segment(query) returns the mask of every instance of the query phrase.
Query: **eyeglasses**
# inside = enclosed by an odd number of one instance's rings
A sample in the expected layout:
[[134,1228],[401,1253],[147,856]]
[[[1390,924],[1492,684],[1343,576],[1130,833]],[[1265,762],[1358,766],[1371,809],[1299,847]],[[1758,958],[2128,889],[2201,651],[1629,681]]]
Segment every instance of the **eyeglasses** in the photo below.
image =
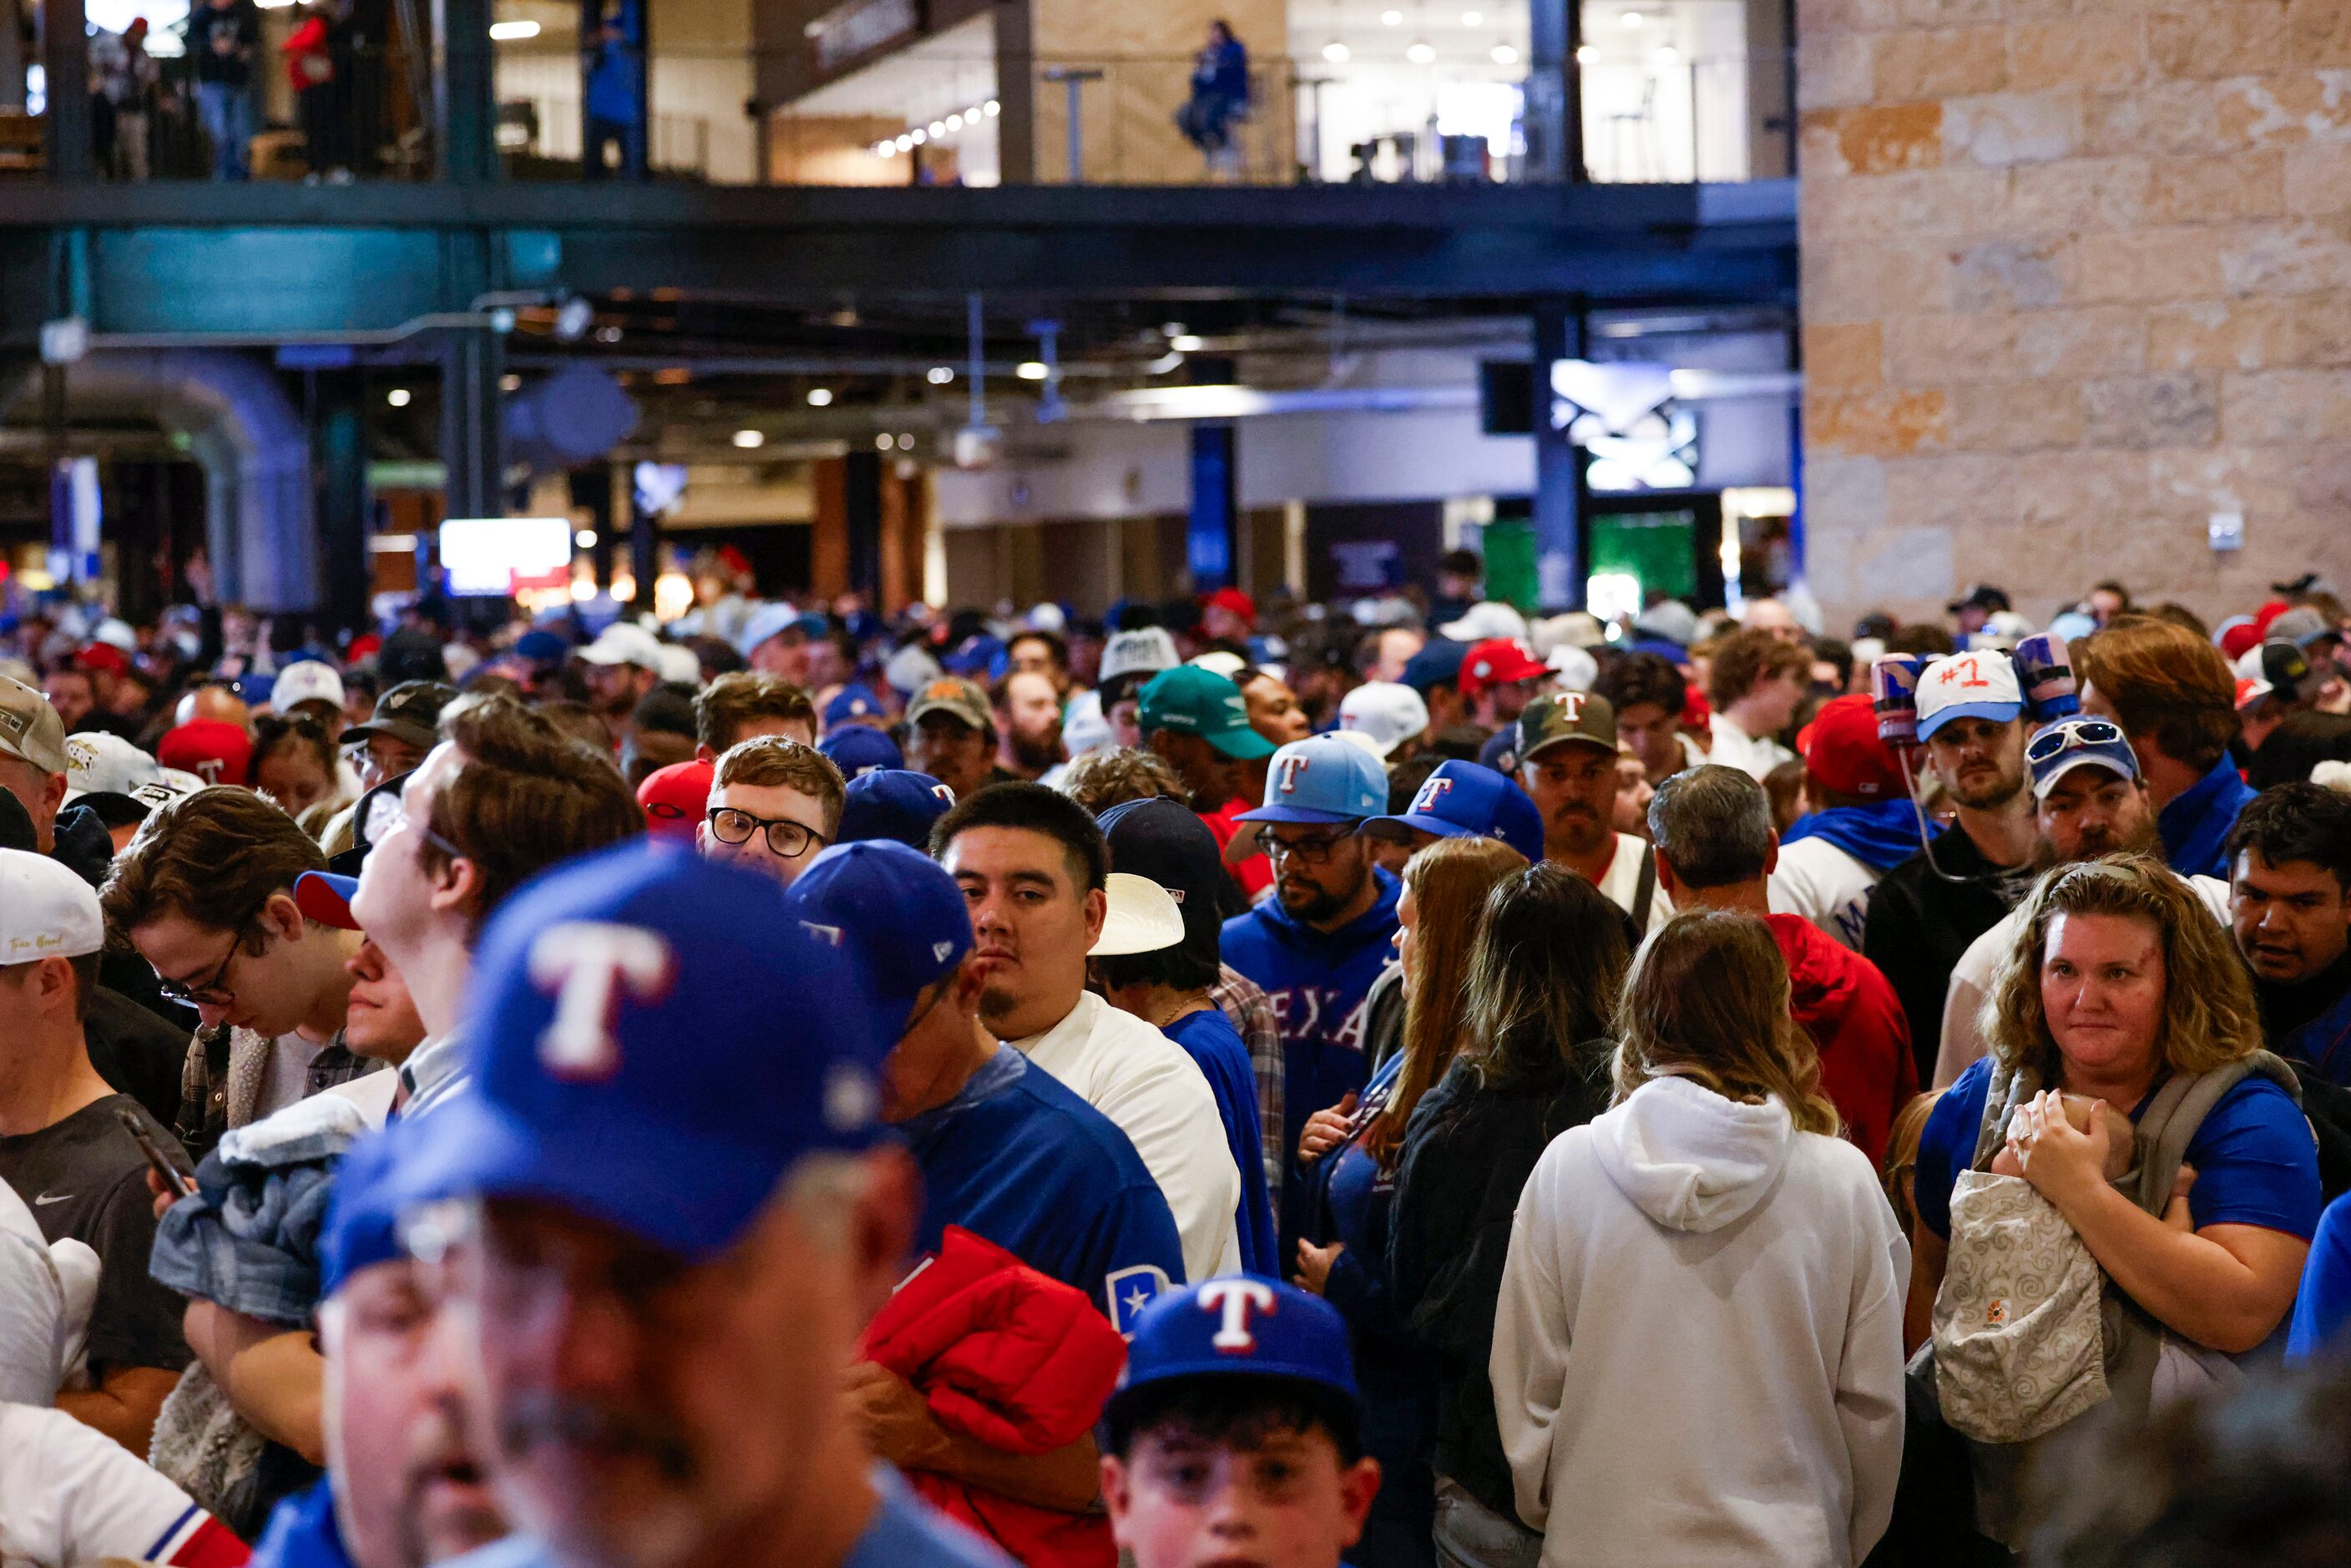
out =
[[705,817],[714,837],[730,847],[747,843],[755,832],[764,830],[768,849],[780,859],[795,859],[808,851],[811,844],[821,846],[829,842],[822,835],[799,822],[787,819],[764,819],[733,807],[709,808]]
[[462,848],[410,816],[400,795],[387,792],[376,797],[369,810],[363,834],[364,841],[371,850],[403,828],[413,826],[421,836],[453,860],[472,858]]
[[191,1006],[225,1007],[235,1000],[235,989],[225,983],[229,968],[243,949],[244,932],[235,936],[225,955],[208,977],[199,982],[183,982],[158,976],[158,990],[166,998]]
[[2027,761],[2037,765],[2052,761],[2069,749],[2116,744],[2124,740],[2124,734],[2117,726],[2105,719],[2085,718],[2060,722],[2034,737],[2026,747]]
[[1295,859],[1307,865],[1321,866],[1330,862],[1338,846],[1353,838],[1353,833],[1343,832],[1295,840],[1285,840],[1268,833],[1261,841],[1267,859],[1277,864],[1287,859]]

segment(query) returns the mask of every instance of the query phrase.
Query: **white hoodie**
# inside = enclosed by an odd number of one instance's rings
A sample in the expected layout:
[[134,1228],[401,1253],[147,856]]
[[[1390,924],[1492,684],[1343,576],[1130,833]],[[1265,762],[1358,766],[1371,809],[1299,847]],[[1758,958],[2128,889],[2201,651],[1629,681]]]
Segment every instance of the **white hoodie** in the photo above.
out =
[[1489,1368],[1520,1517],[1544,1533],[1545,1568],[1731,1563],[1812,1568],[1856,1563],[1884,1532],[1891,1515],[1904,1437],[1902,1313],[1909,1252],[1866,1156],[1842,1139],[1795,1131],[1782,1103],[1744,1104],[1670,1076],[1645,1084],[1618,1107],[1552,1142],[1523,1188],[1513,1224]]

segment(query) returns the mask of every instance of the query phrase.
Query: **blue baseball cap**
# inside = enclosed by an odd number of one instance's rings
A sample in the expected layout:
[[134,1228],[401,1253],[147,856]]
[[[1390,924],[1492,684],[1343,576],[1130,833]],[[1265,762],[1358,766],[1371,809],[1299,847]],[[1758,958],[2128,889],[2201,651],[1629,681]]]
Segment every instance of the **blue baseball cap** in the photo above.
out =
[[397,1141],[390,1132],[380,1132],[353,1142],[336,1166],[327,1210],[318,1242],[321,1299],[334,1295],[351,1276],[376,1264],[394,1260],[405,1255],[399,1236],[400,1201],[393,1176],[398,1165]]
[[888,716],[886,707],[869,691],[855,685],[845,687],[828,703],[822,712],[822,729],[829,733],[841,727],[870,721],[886,721]]
[[821,637],[830,632],[830,623],[823,615],[813,612],[803,612],[786,602],[768,602],[758,607],[747,616],[735,643],[738,652],[747,659],[762,643],[786,632],[797,631],[804,637]]
[[1353,822],[1386,814],[1388,781],[1381,763],[1365,747],[1334,732],[1285,745],[1276,751],[1269,764],[1263,805],[1238,816],[1237,821],[1301,823]]
[[1425,696],[1432,686],[1446,683],[1458,683],[1468,649],[1465,643],[1440,637],[1431,639],[1405,663],[1399,683],[1411,687]]
[[1229,1275],[1161,1294],[1140,1312],[1134,1322],[1125,1367],[1103,1413],[1106,1421],[1116,1423],[1119,1412],[1138,1391],[1167,1380],[1199,1377],[1274,1378],[1304,1383],[1336,1395],[1352,1406],[1359,1406],[1347,1327],[1337,1310],[1321,1298],[1290,1285],[1247,1275]]
[[790,912],[819,937],[848,952],[864,971],[883,1019],[897,1018],[891,1042],[902,1032],[922,991],[956,971],[973,945],[971,920],[964,894],[950,873],[923,852],[901,842],[885,840],[838,844],[820,853],[787,893]]
[[893,767],[862,772],[849,779],[835,844],[891,840],[926,852],[933,824],[955,804],[952,789],[929,775]]
[[1364,827],[1377,835],[1382,829],[1416,829],[1444,837],[1479,837],[1496,839],[1521,853],[1531,864],[1544,858],[1544,830],[1540,811],[1518,784],[1488,766],[1457,759],[1444,762],[1426,778],[1405,812],[1371,819]]
[[867,1148],[878,1133],[878,1068],[901,1020],[884,1016],[853,959],[794,920],[775,881],[668,845],[631,842],[565,863],[522,888],[493,917],[479,948],[462,1026],[476,1089],[421,1120],[399,1184],[406,1205],[465,1195],[537,1198],[592,1217],[695,1262],[717,1255],[743,1235],[802,1155]]
[[512,651],[518,656],[533,664],[559,665],[567,659],[571,648],[570,643],[558,632],[545,629],[537,629],[525,633],[516,641]]
[[2107,768],[2124,779],[2135,782],[2142,778],[2137,758],[2122,730],[2108,719],[2075,715],[2050,724],[2034,733],[2027,742],[2026,753],[2035,800],[2044,800],[2056,782],[2070,771],[2087,765]]
[[818,749],[835,765],[845,779],[852,779],[876,770],[904,768],[903,752],[887,732],[866,724],[852,723],[826,734],[819,743]]

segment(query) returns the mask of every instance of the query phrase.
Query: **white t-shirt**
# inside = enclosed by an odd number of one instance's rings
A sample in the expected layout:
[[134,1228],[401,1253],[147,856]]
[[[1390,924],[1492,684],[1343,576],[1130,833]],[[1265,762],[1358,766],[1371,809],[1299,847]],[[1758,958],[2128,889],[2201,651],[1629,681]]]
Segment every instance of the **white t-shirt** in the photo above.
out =
[[1102,1113],[1124,1132],[1164,1196],[1179,1231],[1188,1283],[1241,1270],[1242,1261],[1236,1221],[1241,1186],[1212,1090],[1189,1054],[1158,1030],[1088,992],[1061,1023],[1040,1034],[1008,1042]]
[[[1969,946],[1954,967],[1947,992],[1939,1050],[1931,1089],[1947,1089],[1967,1068],[1988,1053],[1988,1044],[1978,1027],[1978,1010],[1988,993],[1995,966],[2014,937],[2023,913],[2020,906],[1988,929]],[[2221,880],[2195,873],[2185,880],[2222,925],[2229,925],[2230,883]]]
[[[1617,831],[1615,852],[1604,875],[1595,884],[1598,890],[1629,915],[1635,912],[1644,863],[1648,861],[1653,849],[1647,840]],[[1654,884],[1647,924],[1641,936],[1645,937],[1659,929],[1676,913],[1665,888]]]
[[1860,952],[1868,895],[1882,874],[1823,837],[1810,837],[1782,846],[1777,865],[1768,880],[1767,894],[1771,913],[1799,915],[1851,951]]
[[1727,714],[1717,712],[1710,716],[1710,744],[1707,760],[1713,764],[1739,768],[1761,782],[1778,765],[1795,759],[1795,753],[1769,737],[1750,737]]
[[65,1335],[63,1294],[46,1241],[24,1198],[5,1182],[0,1182],[0,1402],[39,1406],[50,1405],[60,1381]]
[[60,1412],[14,1404],[0,1405],[0,1564],[7,1568],[66,1568],[110,1558],[186,1565],[190,1568],[242,1560],[244,1549],[229,1532],[170,1480],[97,1430]]

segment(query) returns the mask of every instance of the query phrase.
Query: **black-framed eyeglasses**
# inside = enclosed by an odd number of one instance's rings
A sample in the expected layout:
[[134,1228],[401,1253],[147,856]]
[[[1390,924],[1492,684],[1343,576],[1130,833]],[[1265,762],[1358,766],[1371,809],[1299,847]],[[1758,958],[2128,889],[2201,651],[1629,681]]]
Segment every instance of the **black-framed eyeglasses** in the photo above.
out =
[[2068,749],[2120,743],[2125,738],[2120,727],[2110,721],[2099,718],[2084,718],[2063,721],[2042,732],[2027,745],[2026,755],[2028,762],[2039,764],[2053,760]]
[[1355,836],[1351,832],[1341,832],[1292,840],[1284,840],[1269,833],[1261,839],[1263,850],[1269,861],[1278,863],[1286,859],[1294,859],[1311,867],[1329,864],[1339,845]]
[[796,859],[814,845],[821,848],[829,842],[824,836],[801,823],[787,819],[764,819],[733,807],[710,807],[705,819],[714,837],[720,842],[733,847],[747,843],[756,832],[764,831],[768,849],[780,859]]
[[209,977],[201,981],[183,982],[158,976],[158,989],[164,998],[185,1005],[224,1007],[235,1001],[235,988],[225,984],[228,970],[244,948],[244,933],[240,932],[233,937],[229,949]]

